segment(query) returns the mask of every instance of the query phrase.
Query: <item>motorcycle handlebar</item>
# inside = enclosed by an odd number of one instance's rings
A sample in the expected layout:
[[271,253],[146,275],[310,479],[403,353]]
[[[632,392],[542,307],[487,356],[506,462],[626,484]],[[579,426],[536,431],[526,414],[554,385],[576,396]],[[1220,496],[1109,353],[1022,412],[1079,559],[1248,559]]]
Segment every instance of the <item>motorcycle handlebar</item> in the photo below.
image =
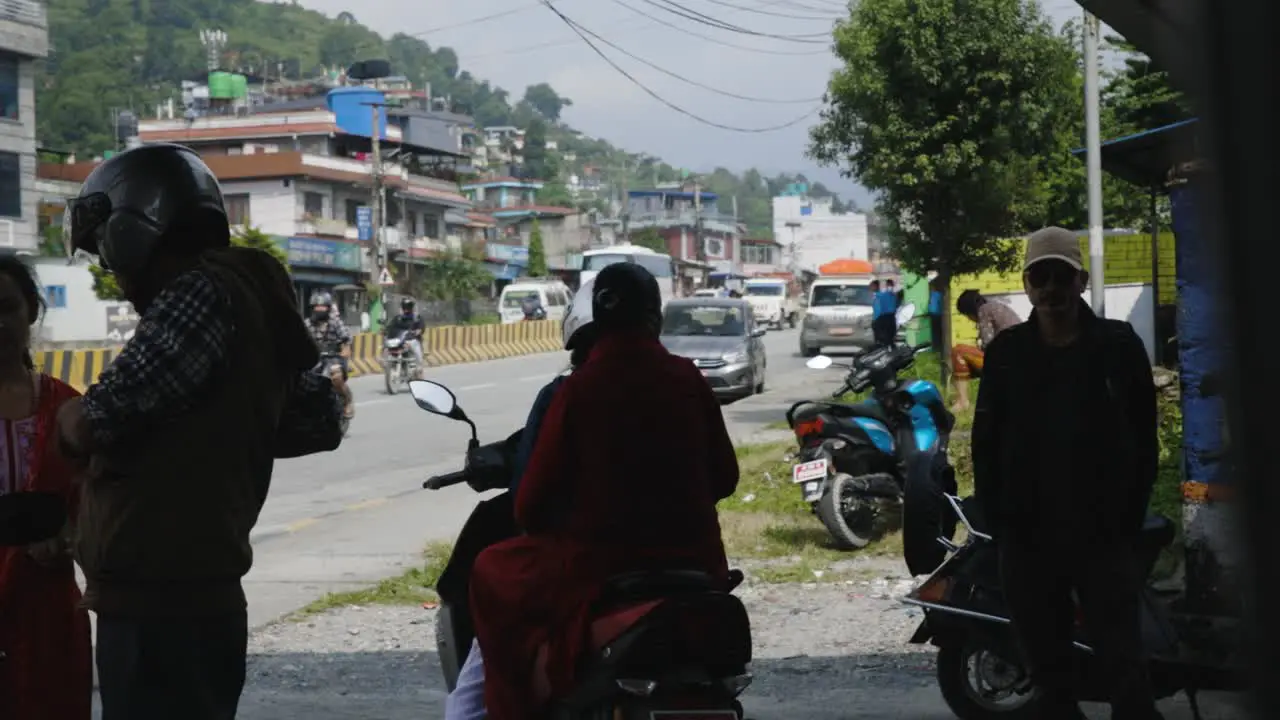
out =
[[464,482],[468,479],[468,471],[465,469],[449,473],[433,476],[423,483],[423,489],[437,490]]

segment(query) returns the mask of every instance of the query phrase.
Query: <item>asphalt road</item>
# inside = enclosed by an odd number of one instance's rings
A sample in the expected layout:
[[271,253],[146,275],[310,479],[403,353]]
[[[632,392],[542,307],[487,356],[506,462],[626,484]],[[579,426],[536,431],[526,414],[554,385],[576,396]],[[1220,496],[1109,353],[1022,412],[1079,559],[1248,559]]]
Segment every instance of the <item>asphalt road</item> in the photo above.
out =
[[[337,451],[278,463],[267,502],[254,535],[255,565],[246,580],[252,626],[259,626],[308,603],[324,593],[367,585],[417,561],[419,551],[429,541],[453,538],[480,497],[462,485],[436,492],[421,490],[421,481],[430,475],[459,469],[469,432],[467,426],[421,411],[407,394],[387,396],[380,376],[353,380],[358,410],[348,437]],[[426,377],[450,387],[478,427],[482,443],[505,437],[523,424],[537,391],[567,364],[567,353],[552,353],[430,369]],[[734,438],[743,438],[780,419],[789,399],[786,389],[837,383],[836,371],[817,372],[807,369],[797,353],[797,331],[771,331],[766,337],[768,364],[766,394],[723,407]]]

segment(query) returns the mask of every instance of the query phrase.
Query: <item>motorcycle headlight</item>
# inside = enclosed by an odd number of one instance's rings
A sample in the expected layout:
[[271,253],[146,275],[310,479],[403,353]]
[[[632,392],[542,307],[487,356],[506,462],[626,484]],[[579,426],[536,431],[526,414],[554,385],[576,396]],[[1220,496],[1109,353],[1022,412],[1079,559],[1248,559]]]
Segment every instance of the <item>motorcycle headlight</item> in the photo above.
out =
[[748,353],[744,350],[733,351],[722,356],[722,359],[728,364],[736,364],[746,362],[748,358]]

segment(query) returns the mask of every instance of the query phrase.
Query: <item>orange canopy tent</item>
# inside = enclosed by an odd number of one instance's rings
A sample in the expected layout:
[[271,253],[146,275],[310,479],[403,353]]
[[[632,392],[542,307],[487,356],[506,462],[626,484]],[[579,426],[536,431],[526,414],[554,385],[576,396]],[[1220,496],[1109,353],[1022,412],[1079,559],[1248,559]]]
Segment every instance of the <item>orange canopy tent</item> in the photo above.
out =
[[870,262],[853,259],[839,259],[820,266],[818,271],[822,275],[838,275],[869,274],[873,274],[873,267]]

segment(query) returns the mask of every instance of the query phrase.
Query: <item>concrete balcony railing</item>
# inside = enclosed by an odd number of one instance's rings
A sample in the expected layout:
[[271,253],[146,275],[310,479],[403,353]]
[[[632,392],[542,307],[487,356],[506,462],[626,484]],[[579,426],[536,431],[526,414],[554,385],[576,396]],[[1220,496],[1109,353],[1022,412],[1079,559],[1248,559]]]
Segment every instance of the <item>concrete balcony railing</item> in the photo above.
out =
[[[694,226],[700,214],[690,209],[672,209],[668,210],[637,212],[630,213],[629,221],[630,227],[660,226],[664,227],[677,226]],[[702,211],[700,215],[704,226],[713,224],[719,226],[736,227],[738,221],[734,216],[717,212]]]
[[296,233],[302,235],[310,235],[356,239],[358,235],[358,229],[347,224],[346,219],[335,219],[305,215],[297,221]]
[[31,0],[0,0],[0,47],[9,52],[32,58],[43,58],[48,56],[49,50],[47,10],[44,3]]

